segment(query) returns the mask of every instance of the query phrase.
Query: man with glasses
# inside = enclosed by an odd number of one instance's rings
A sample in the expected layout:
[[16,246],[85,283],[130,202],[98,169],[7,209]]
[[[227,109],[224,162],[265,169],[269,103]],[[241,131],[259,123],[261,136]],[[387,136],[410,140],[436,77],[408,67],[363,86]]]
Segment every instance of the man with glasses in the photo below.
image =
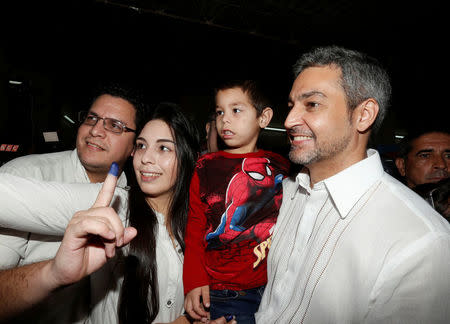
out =
[[[122,171],[125,163],[131,154],[135,137],[136,128],[142,109],[141,104],[135,95],[128,89],[116,85],[102,88],[97,93],[88,112],[80,113],[81,123],[79,127],[76,142],[76,150],[45,154],[38,154],[21,157],[7,163],[0,168],[0,173],[7,173],[22,177],[45,181],[53,181],[67,183],[95,183],[104,181],[112,163],[116,162],[119,167],[118,187],[124,187],[128,184],[125,175]],[[41,261],[50,255],[54,256],[60,244],[61,238],[21,232],[8,229],[0,228],[0,269],[7,269]],[[65,288],[48,300],[26,314],[22,315],[17,321],[21,322],[29,321],[47,323],[71,323],[83,321],[89,305],[87,281],[83,281],[75,285]],[[21,279],[14,276],[14,269],[10,276],[11,281]]]

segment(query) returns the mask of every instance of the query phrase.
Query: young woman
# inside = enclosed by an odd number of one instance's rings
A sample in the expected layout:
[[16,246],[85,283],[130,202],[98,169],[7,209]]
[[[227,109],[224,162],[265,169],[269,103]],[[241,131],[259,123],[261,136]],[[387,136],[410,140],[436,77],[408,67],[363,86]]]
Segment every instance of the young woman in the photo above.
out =
[[[175,321],[181,314],[183,307],[182,269],[184,245],[184,234],[188,209],[188,190],[190,181],[200,149],[198,133],[193,124],[183,114],[178,106],[168,103],[162,103],[157,106],[146,119],[146,123],[136,140],[135,150],[133,154],[133,166],[136,177],[135,182],[131,187],[129,194],[127,225],[135,227],[138,231],[137,237],[104,266],[91,276],[91,298],[93,306],[90,318],[90,323],[146,323]],[[26,228],[15,228],[21,230],[34,230],[61,234],[62,226],[48,226],[48,221],[37,218],[32,222],[26,221]],[[72,204],[82,193],[66,195],[63,204]],[[4,213],[0,213],[0,225],[9,226]],[[66,225],[68,220],[67,211],[74,211],[69,208],[62,208]],[[23,216],[29,220],[37,213],[32,208],[28,208],[34,212]],[[98,189],[98,185],[78,185],[81,189],[85,186]],[[65,185],[50,183],[57,190]],[[0,195],[3,190],[0,185]],[[57,199],[60,204],[62,199]]]

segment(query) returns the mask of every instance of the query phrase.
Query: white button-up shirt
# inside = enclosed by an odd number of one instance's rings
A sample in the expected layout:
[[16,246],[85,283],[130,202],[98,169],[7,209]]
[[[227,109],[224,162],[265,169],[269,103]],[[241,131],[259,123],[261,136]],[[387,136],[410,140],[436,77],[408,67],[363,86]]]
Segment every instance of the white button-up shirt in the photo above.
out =
[[448,323],[450,319],[450,227],[448,222],[415,193],[383,171],[378,152],[369,149],[368,157],[337,174],[316,184],[311,189],[309,174],[300,172],[295,179],[286,179],[283,184],[283,201],[274,231],[272,244],[268,258],[268,283],[256,318],[258,323],[429,323]]

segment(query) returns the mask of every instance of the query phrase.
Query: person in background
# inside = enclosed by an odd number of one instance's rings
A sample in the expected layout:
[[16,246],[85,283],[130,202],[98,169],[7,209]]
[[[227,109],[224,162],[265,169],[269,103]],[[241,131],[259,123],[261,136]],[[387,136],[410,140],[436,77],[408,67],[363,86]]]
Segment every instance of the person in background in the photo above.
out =
[[446,178],[438,182],[428,183],[421,184],[416,186],[413,190],[417,193],[423,198],[438,212],[446,219],[450,222],[450,178]]
[[203,151],[202,150],[202,155],[206,153],[210,153],[219,151],[219,145],[218,140],[219,140],[216,127],[216,122],[215,117],[216,115],[215,110],[214,112],[210,114],[207,121],[205,125],[206,136],[205,147]]
[[[113,161],[117,162],[119,173],[118,186],[124,188],[127,184],[127,179],[122,170],[133,149],[136,126],[139,122],[141,114],[145,108],[141,101],[138,93],[124,86],[117,84],[108,84],[97,89],[88,112],[84,114],[77,133],[76,148],[72,151],[68,151],[45,154],[36,154],[20,157],[5,164],[0,168],[0,173],[5,173],[21,177],[44,181],[54,181],[64,183],[90,183],[103,182]],[[0,286],[15,286],[17,280],[22,280],[12,268],[38,262],[54,256],[61,242],[61,237],[41,235],[9,229],[0,228],[0,269],[10,269],[2,275]],[[43,302],[28,313],[23,314],[17,321],[31,321],[35,323],[68,323],[83,322],[89,310],[89,282],[85,280],[74,285],[61,289],[49,299]],[[26,268],[31,272],[36,268],[32,265]],[[126,200],[128,196],[124,196],[122,201]]]
[[251,80],[229,82],[216,89],[216,123],[217,133],[227,147],[222,151],[206,154],[199,158],[190,188],[190,208],[186,233],[186,249],[183,276],[185,295],[185,310],[194,319],[216,318],[226,315],[234,315],[238,323],[254,323],[254,314],[257,310],[266,281],[266,257],[270,244],[272,227],[275,223],[282,197],[281,182],[288,172],[289,166],[288,160],[278,154],[258,148],[257,143],[260,131],[269,124],[273,114],[268,102],[257,83]]
[[397,168],[405,183],[409,188],[413,188],[419,185],[429,183],[434,183],[440,181],[449,177],[450,153],[450,134],[447,129],[436,127],[431,125],[426,127],[420,127],[414,130],[404,139],[398,156],[395,161]]

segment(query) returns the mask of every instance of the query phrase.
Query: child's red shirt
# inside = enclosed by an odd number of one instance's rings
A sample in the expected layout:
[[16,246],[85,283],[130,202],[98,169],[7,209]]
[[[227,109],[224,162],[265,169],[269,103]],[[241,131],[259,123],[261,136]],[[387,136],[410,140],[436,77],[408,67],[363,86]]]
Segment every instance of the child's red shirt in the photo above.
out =
[[266,257],[270,244],[272,229],[276,221],[282,198],[282,179],[287,175],[290,164],[287,159],[274,152],[259,150],[258,152],[243,154],[232,154],[221,151],[204,155],[198,160],[190,188],[190,206],[185,237],[186,244],[183,275],[185,294],[196,287],[210,285],[210,289],[224,290],[222,289],[240,290],[253,288],[265,285],[267,281]]

